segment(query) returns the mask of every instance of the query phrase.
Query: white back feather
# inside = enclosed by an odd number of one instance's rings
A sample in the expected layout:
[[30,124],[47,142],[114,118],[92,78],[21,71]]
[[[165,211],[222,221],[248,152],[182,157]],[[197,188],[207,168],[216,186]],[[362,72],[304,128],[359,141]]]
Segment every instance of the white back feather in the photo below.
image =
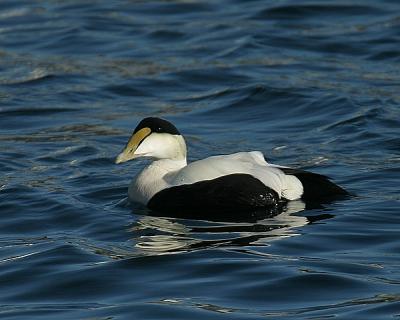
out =
[[301,182],[294,176],[285,175],[283,171],[276,166],[270,165],[266,162],[261,152],[255,151],[251,152],[241,152],[229,155],[214,156],[188,164],[187,166],[176,172],[168,175],[167,182],[172,185],[190,184],[204,180],[214,179],[225,175],[238,173],[249,174],[258,179],[270,188],[276,191],[280,197],[284,197],[289,200],[299,199],[303,192],[303,188]]
[[303,187],[299,179],[291,175],[287,175],[277,166],[266,162],[262,153],[258,151],[242,152],[226,155],[214,156],[188,164],[186,162],[186,146],[182,136],[162,133],[152,133],[141,143],[135,152],[139,156],[157,159],[144,169],[131,183],[128,193],[131,200],[145,204],[158,192],[166,188],[186,184],[192,184],[201,181],[214,179],[226,175],[239,173],[251,175],[259,180],[268,187],[276,191],[279,196],[291,200],[299,199],[303,192]]

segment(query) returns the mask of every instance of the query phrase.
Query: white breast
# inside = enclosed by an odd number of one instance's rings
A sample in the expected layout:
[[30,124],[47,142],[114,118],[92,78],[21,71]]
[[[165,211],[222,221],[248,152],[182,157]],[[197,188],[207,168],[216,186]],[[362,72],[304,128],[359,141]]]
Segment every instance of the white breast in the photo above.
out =
[[128,196],[131,201],[137,202],[146,205],[149,200],[158,192],[166,188],[171,187],[170,183],[166,181],[165,176],[172,173],[175,173],[181,169],[186,166],[186,160],[176,160],[164,159],[153,162],[139,173],[132,181],[129,187],[128,192]]

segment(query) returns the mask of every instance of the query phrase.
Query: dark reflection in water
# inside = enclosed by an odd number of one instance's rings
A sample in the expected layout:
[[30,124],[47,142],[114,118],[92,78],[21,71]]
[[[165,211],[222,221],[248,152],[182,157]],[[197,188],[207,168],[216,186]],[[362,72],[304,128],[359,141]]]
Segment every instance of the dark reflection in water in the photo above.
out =
[[[258,242],[265,244],[267,242],[290,236],[299,235],[292,229],[306,225],[310,220],[306,217],[293,215],[294,212],[300,211],[305,207],[299,200],[298,203],[293,202],[291,206],[284,212],[274,217],[268,218],[251,223],[239,222],[234,223],[210,222],[202,221],[196,222],[192,220],[178,220],[173,218],[144,215],[137,220],[129,230],[140,236],[135,246],[145,253],[150,254],[159,254],[183,252],[189,252],[195,250],[228,246],[243,246],[254,245]],[[317,217],[313,215],[312,220],[325,219],[330,216],[325,215],[321,215]]]
[[[38,2],[2,0],[0,8],[0,319],[322,319],[387,319],[399,317],[400,252],[399,231],[400,128],[399,23],[400,2],[396,1],[255,1],[62,1],[45,0]],[[131,207],[125,202],[129,181],[144,165],[138,162],[115,167],[113,160],[139,120],[148,115],[166,117],[174,123],[187,138],[190,161],[213,155],[260,149],[269,162],[301,168],[326,175],[357,196],[317,206],[289,203],[282,214],[251,221],[223,222],[157,217],[142,208]]]

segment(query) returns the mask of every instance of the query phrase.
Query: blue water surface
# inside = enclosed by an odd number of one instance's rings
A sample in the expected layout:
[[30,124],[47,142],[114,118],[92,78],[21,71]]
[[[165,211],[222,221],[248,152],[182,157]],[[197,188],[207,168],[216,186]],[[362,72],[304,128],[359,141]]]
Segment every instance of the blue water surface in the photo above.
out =
[[[400,136],[400,1],[213,0],[131,1],[79,0],[2,1],[0,7],[0,319],[393,319],[400,318]],[[144,208],[128,206],[126,199],[128,183],[145,163],[138,161],[116,166],[114,160],[141,118],[152,115],[170,119],[186,137],[190,160],[239,151],[261,150],[270,162],[306,169],[329,176],[354,194],[353,198],[307,209],[295,202],[278,216],[254,222],[230,223],[151,217]]]

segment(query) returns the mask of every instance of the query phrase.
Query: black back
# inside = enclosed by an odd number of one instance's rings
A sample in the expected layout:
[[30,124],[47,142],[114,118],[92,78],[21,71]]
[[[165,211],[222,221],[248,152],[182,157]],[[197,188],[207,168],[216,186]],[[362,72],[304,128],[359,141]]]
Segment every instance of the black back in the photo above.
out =
[[141,129],[146,127],[150,128],[152,132],[159,133],[167,133],[175,135],[180,135],[180,133],[176,127],[172,124],[166,120],[160,118],[152,117],[148,117],[141,120],[141,121],[137,126],[134,131],[134,133],[135,133]]

